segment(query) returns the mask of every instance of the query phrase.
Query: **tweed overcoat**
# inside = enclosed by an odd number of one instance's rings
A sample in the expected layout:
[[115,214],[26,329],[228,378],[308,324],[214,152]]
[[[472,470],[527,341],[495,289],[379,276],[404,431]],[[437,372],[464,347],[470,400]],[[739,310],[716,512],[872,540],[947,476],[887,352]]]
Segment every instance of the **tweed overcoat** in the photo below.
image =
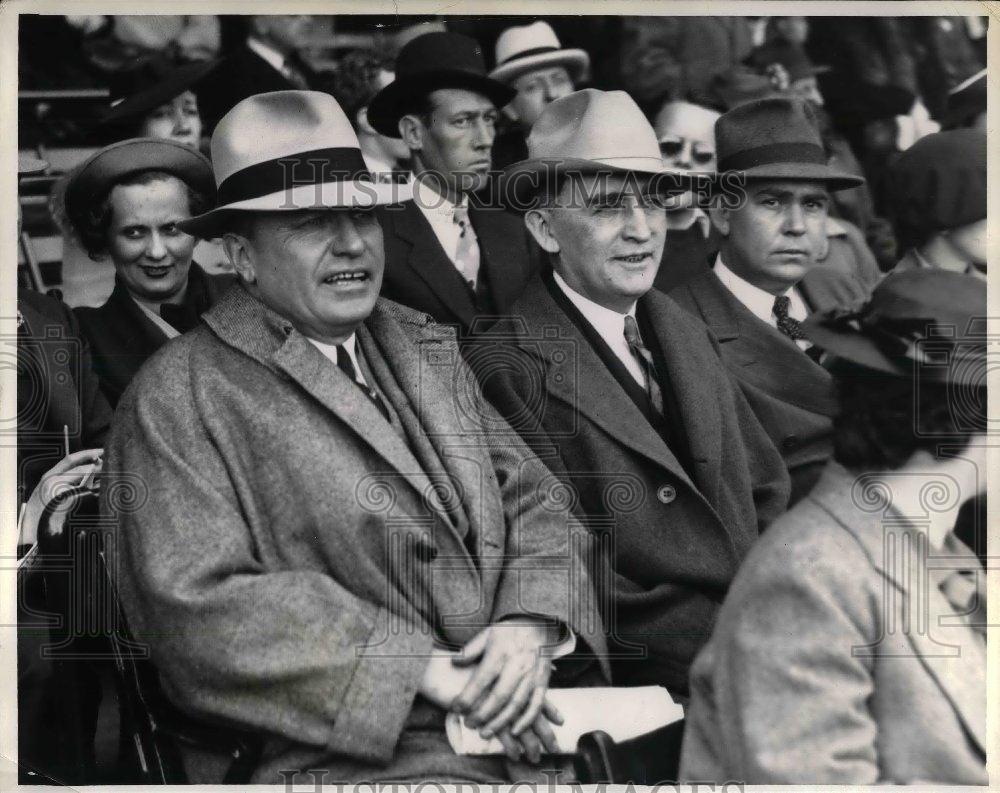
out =
[[268,740],[254,782],[279,782],[281,769],[326,769],[329,780],[444,779],[503,780],[500,761],[457,757],[450,749],[429,702],[416,694],[433,643],[458,648],[489,624],[511,615],[530,613],[558,621],[576,632],[578,651],[602,658],[602,631],[585,605],[593,598],[578,548],[584,533],[563,508],[543,498],[549,472],[520,441],[482,431],[496,420],[462,363],[452,331],[390,301],[380,300],[356,336],[378,387],[399,416],[410,442],[390,425],[362,391],[292,326],[236,285],[204,318],[205,324],[164,346],[140,372],[119,405],[110,442],[102,508],[118,522],[117,572],[126,615],[136,636],[149,644],[168,696],[187,713],[262,733]]
[[[740,385],[757,417],[784,458],[792,483],[791,503],[795,503],[814,486],[832,453],[832,424],[837,408],[832,377],[826,369],[808,356],[786,336],[753,314],[726,287],[710,268],[670,292],[670,296],[681,306],[708,325],[719,342],[723,360]],[[851,305],[865,298],[865,291],[857,280],[837,271],[814,272],[799,286],[811,312]]]
[[739,564],[760,531],[786,508],[789,479],[779,456],[723,365],[708,329],[655,289],[639,301],[655,332],[665,360],[659,362],[672,386],[689,445],[693,469],[688,472],[552,295],[541,277],[535,278],[515,305],[512,317],[494,329],[495,354],[484,336],[465,353],[473,369],[480,373],[486,395],[570,489],[567,498],[600,542],[609,567],[594,576],[605,588],[601,592],[604,621],[612,638],[612,678],[615,684],[659,684],[684,697],[690,663],[709,636],[717,608]]
[[721,610],[713,636],[692,669],[692,700],[687,713],[680,779],[688,781],[738,781],[750,784],[916,784],[986,785],[986,644],[955,611],[931,577],[935,570],[975,569],[979,562],[968,548],[960,555],[927,549],[924,534],[916,525],[878,504],[873,486],[859,482],[842,467],[832,462],[812,493],[769,528],[744,563]]

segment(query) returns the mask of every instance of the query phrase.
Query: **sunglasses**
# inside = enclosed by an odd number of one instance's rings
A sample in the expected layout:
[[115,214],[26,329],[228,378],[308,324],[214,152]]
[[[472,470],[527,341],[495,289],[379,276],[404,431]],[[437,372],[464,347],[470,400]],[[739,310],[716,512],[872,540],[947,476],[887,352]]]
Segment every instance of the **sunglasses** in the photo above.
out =
[[[691,157],[694,162],[700,164],[706,164],[712,161],[715,157],[715,153],[714,149],[701,142],[693,142],[691,149]],[[670,138],[660,141],[660,150],[662,155],[668,157],[676,157],[681,154],[687,141],[685,138]]]

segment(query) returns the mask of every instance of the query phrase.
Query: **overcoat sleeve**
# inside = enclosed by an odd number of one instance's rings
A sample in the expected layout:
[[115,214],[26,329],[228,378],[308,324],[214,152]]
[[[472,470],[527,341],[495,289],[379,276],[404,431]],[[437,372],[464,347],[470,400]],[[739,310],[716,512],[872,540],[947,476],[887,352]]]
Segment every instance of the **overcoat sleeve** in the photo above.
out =
[[148,644],[171,700],[196,716],[226,721],[369,762],[388,763],[410,710],[431,649],[432,633],[423,626],[402,627],[381,642],[377,659],[358,650],[375,642],[376,627],[387,619],[378,606],[358,598],[325,573],[300,569],[279,570],[262,566],[233,488],[228,468],[240,462],[222,457],[206,431],[183,364],[170,360],[173,381],[159,389],[131,387],[120,404],[108,446],[101,512],[117,521],[116,574],[125,610],[137,639]]
[[876,612],[881,606],[879,588],[859,584],[859,570],[871,569],[863,556],[846,545],[821,538],[791,550],[769,547],[767,557],[752,554],[730,592],[711,639],[691,670],[692,691],[681,761],[682,781],[738,780],[753,784],[874,784],[879,776],[877,757],[878,726],[868,703],[874,689],[872,659],[851,651],[876,642]]

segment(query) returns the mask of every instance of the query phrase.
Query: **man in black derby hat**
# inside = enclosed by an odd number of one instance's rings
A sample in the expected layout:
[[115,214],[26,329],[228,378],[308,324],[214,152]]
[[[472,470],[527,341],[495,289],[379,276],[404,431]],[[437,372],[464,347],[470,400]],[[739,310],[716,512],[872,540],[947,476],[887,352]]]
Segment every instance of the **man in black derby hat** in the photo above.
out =
[[831,452],[830,435],[835,407],[830,376],[807,352],[809,346],[798,326],[811,312],[862,298],[865,291],[858,281],[835,269],[820,269],[829,244],[827,233],[829,191],[860,185],[864,180],[829,167],[811,107],[803,100],[776,97],[751,102],[727,112],[715,123],[719,172],[738,171],[746,174],[746,197],[735,209],[721,204],[709,211],[722,246],[713,266],[671,291],[671,297],[711,327],[721,343],[723,357],[743,388],[757,416],[784,457],[793,481],[792,502],[809,492]]
[[728,373],[708,329],[652,286],[661,260],[667,222],[661,192],[678,192],[691,181],[665,166],[654,130],[634,100],[626,92],[584,89],[550,103],[528,137],[529,158],[505,170],[504,183],[526,209],[524,221],[552,263],[531,281],[511,310],[512,317],[469,346],[467,358],[482,375],[485,393],[574,495],[574,506],[598,539],[602,608],[608,622],[613,680],[619,685],[662,684],[676,697],[687,696],[689,663],[709,635],[716,610],[743,556],[765,526],[785,509],[789,483],[783,462]]
[[367,110],[370,124],[383,135],[402,139],[411,151],[413,199],[380,212],[385,243],[386,267],[383,295],[467,331],[482,327],[486,317],[505,313],[537,266],[530,253],[526,231],[518,218],[498,208],[483,206],[469,196],[486,185],[492,162],[491,152],[499,109],[514,97],[515,91],[487,76],[481,50],[473,39],[455,33],[433,32],[414,38],[399,52],[395,80],[374,97]]

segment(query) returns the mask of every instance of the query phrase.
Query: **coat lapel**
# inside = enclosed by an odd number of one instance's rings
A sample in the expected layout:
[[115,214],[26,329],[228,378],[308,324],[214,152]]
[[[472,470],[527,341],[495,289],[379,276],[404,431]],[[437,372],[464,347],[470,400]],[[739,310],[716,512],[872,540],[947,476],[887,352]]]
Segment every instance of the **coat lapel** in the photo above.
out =
[[685,287],[703,319],[723,346],[726,357],[736,369],[740,379],[758,387],[775,398],[812,412],[832,417],[837,411],[830,373],[813,361],[787,337],[757,317],[739,302],[710,269],[689,280]]
[[526,230],[518,218],[508,215],[500,208],[479,208],[471,207],[470,218],[479,243],[482,267],[486,269],[490,289],[497,312],[502,314],[506,313],[517,297],[527,278]]
[[[615,439],[670,471],[695,491],[700,492],[661,437],[650,425],[645,416],[628,396],[583,335],[552,298],[540,277],[535,276],[514,307],[515,319],[523,320],[525,335],[519,341],[519,346],[542,363],[545,373],[545,386],[548,393],[572,406]],[[567,341],[575,352],[575,360],[558,365],[545,357],[538,339],[559,339]]]
[[457,270],[443,249],[432,228],[412,199],[401,204],[402,209],[394,214],[396,235],[411,245],[405,264],[427,284],[434,293],[453,313],[465,327],[470,327],[477,312],[469,291],[462,282]]
[[[832,462],[809,497],[821,504],[865,549],[873,564],[903,598],[910,625],[896,625],[907,637],[915,653],[959,715],[969,734],[982,751],[986,751],[986,647],[972,629],[961,623],[929,570],[936,568],[935,559],[955,561],[932,548],[928,553],[925,534],[891,510],[878,507],[868,512],[860,507],[869,501],[858,489],[868,490],[841,466]],[[980,565],[970,550],[967,561],[973,569]],[[889,478],[892,474],[884,474],[879,479]]]

